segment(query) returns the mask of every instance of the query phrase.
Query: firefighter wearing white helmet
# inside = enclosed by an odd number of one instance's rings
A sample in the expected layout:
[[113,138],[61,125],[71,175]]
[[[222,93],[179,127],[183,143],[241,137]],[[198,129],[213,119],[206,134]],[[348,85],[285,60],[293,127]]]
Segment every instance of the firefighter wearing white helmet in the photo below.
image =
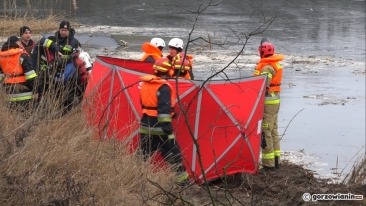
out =
[[182,52],[183,50],[183,40],[178,38],[174,38],[170,40],[168,44],[170,49],[172,47],[178,50],[178,52]]
[[155,46],[161,50],[163,50],[163,49],[165,46],[165,41],[163,39],[159,38],[152,38],[150,42],[150,44],[154,45]]
[[154,63],[162,57],[162,51],[165,46],[165,42],[163,39],[159,38],[152,38],[150,42],[146,42],[143,44],[141,48],[144,52],[143,57],[142,55],[141,61],[147,62]]
[[[184,55],[186,54],[182,53],[184,44],[182,39],[178,38],[172,38],[169,42],[168,44],[169,48],[169,55],[167,56],[170,60],[172,65],[173,65],[173,77],[177,77],[175,76],[186,78],[184,79],[189,79],[193,80],[194,76],[192,70],[192,63],[193,57],[189,55]],[[190,69],[186,70],[182,67],[184,67],[183,62],[187,64],[188,64],[189,68]],[[185,58],[184,60],[181,58]],[[186,74],[189,73],[189,75]]]

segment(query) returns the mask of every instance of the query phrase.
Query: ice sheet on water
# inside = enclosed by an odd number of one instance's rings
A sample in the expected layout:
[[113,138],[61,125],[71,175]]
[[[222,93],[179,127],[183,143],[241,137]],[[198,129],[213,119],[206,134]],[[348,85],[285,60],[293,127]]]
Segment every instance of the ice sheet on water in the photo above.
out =
[[305,152],[304,150],[299,150],[301,151],[287,151],[282,154],[281,158],[288,161],[298,165],[304,166],[306,168],[315,172],[315,176],[325,179],[330,179],[330,181],[332,181],[336,182],[341,181],[345,178],[346,174],[341,172],[343,168],[334,168],[333,171],[328,171],[323,168],[330,166],[327,164],[329,163],[322,162],[321,158],[316,154],[310,153]]
[[[326,178],[342,178],[334,169],[335,159],[338,155],[342,161],[338,162],[341,167],[347,168],[341,175],[346,174],[350,169],[350,165],[346,166],[353,156],[365,142],[365,111],[365,62],[356,60],[329,56],[314,56],[310,50],[308,55],[300,55],[296,53],[284,53],[285,59],[282,63],[285,70],[281,106],[279,117],[279,132],[283,132],[284,129],[298,111],[305,108],[303,112],[296,117],[287,131],[286,139],[283,143],[284,151],[291,151],[284,154],[285,158],[295,163],[304,164],[310,169],[314,170],[319,176]],[[259,59],[256,48],[252,46],[246,47],[241,54],[240,47],[231,45],[215,46],[211,47],[205,43],[201,43],[188,48],[188,53],[194,56],[194,71],[197,79],[204,79],[224,69],[224,72],[214,78],[218,79],[228,77],[232,78],[236,77],[251,76],[256,64]],[[183,32],[168,28],[143,28],[99,26],[95,27],[81,27],[76,31],[82,33],[105,32],[109,34],[120,34],[128,44],[128,46],[114,49],[102,49],[94,48],[87,50],[94,59],[96,55],[103,55],[120,58],[140,60],[142,53],[140,47],[143,42],[149,41],[151,37],[162,37],[167,41],[172,37],[186,38],[187,31]],[[200,36],[210,35],[218,39],[222,38],[221,34],[200,32]],[[348,138],[352,139],[349,146],[338,146]],[[300,147],[306,148],[310,153],[294,152]],[[164,49],[164,56],[168,53],[168,49]],[[323,142],[331,142],[335,144],[327,144]]]

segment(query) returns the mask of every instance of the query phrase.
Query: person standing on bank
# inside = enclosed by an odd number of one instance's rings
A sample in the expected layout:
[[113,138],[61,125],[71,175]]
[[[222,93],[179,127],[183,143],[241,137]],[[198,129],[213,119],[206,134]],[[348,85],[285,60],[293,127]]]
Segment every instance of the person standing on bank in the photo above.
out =
[[263,75],[267,75],[267,83],[265,99],[264,110],[264,115],[262,123],[262,165],[264,170],[272,170],[280,168],[280,156],[281,152],[280,147],[280,141],[278,131],[278,114],[280,107],[280,96],[282,77],[283,68],[280,62],[284,59],[284,55],[280,54],[275,54],[275,48],[273,44],[269,42],[267,38],[263,38],[260,45],[258,49],[259,54],[261,59],[259,61],[254,72],[254,76]]
[[28,26],[24,26],[20,28],[20,39],[23,46],[26,51],[30,56],[35,45],[35,43],[32,39],[32,34],[31,30]]
[[142,114],[140,130],[140,147],[145,159],[156,151],[160,151],[165,160],[172,164],[178,164],[177,170],[180,174],[177,181],[178,183],[187,180],[188,176],[182,163],[182,159],[179,147],[178,146],[175,141],[175,137],[173,133],[172,122],[172,117],[174,113],[173,109],[175,104],[176,98],[175,91],[166,79],[169,77],[168,73],[171,68],[168,58],[160,58],[153,66],[155,75],[141,76],[140,94],[142,109]]

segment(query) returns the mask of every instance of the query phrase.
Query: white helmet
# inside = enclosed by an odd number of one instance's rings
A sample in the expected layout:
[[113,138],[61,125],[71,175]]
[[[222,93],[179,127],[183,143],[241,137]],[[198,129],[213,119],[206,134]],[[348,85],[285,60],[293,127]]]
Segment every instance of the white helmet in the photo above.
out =
[[163,39],[159,38],[152,38],[150,42],[152,44],[157,47],[163,47],[164,49],[165,45],[165,41]]
[[168,45],[172,47],[179,48],[183,50],[183,40],[178,38],[172,38],[169,42],[169,44]]

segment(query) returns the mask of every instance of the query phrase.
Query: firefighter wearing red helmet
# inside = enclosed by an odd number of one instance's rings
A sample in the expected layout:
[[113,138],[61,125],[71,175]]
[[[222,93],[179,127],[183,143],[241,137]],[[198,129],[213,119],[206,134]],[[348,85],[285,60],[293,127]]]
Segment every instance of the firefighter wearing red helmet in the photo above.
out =
[[140,128],[140,147],[145,159],[146,159],[156,151],[160,151],[166,161],[172,164],[178,164],[178,172],[181,173],[179,181],[185,181],[188,177],[182,164],[182,160],[180,150],[177,144],[176,144],[172,126],[172,117],[174,114],[174,107],[176,99],[175,91],[166,79],[170,77],[169,72],[171,65],[169,59],[165,58],[161,58],[155,62],[153,67],[155,75],[149,75],[141,77],[140,92],[140,96],[142,108],[142,114]]
[[284,59],[284,55],[280,54],[275,54],[275,49],[273,44],[268,41],[265,37],[261,42],[261,43],[258,49],[259,54],[261,59],[259,61],[254,72],[254,76],[263,75],[267,75],[267,80],[264,111],[264,115],[262,123],[262,165],[265,170],[273,170],[280,167],[280,157],[281,153],[280,146],[280,140],[278,132],[278,114],[280,107],[280,96],[282,77],[283,66],[279,63]]

